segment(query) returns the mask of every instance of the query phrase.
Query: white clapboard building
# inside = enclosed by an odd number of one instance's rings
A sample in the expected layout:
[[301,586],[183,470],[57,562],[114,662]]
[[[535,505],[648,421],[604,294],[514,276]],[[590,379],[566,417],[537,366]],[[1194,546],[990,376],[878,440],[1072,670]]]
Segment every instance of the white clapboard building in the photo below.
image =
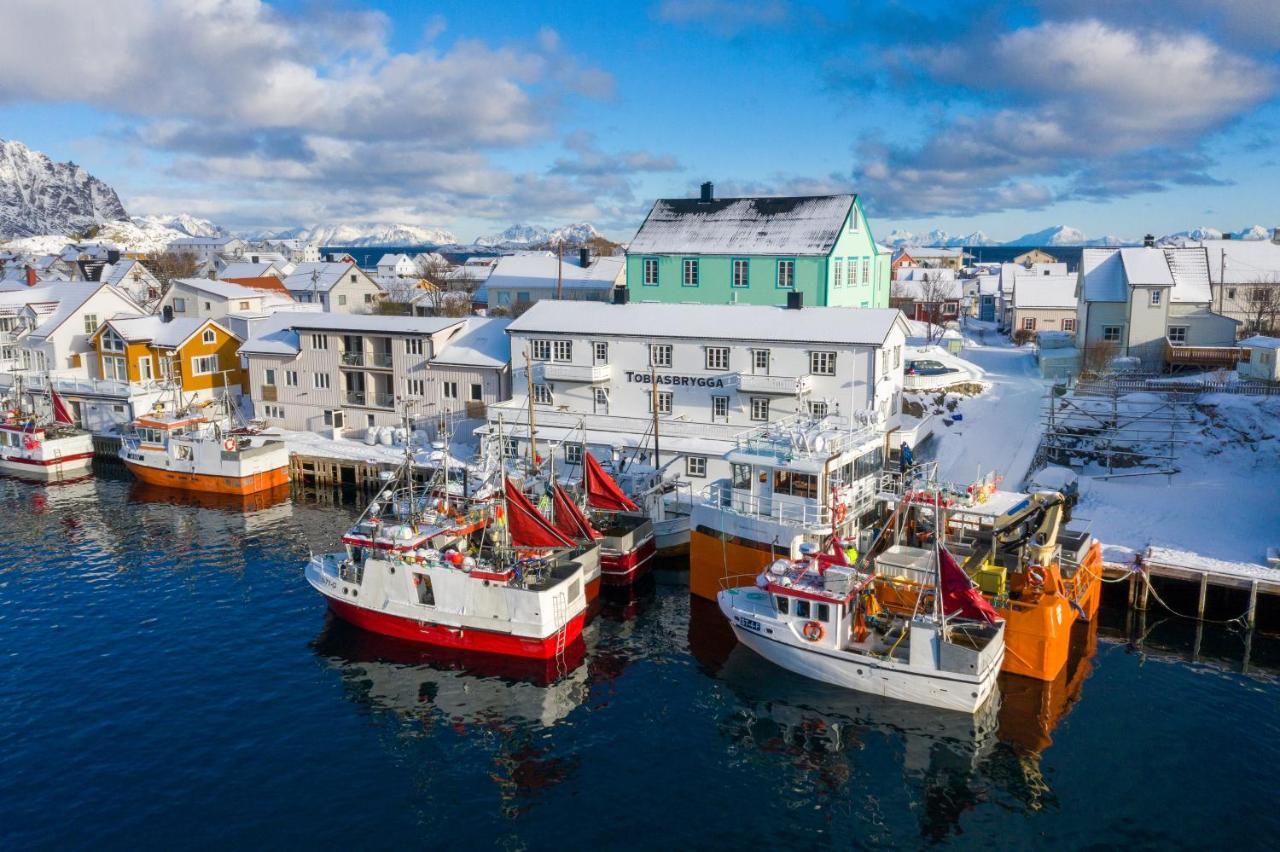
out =
[[554,451],[557,464],[574,471],[584,445],[600,458],[652,463],[654,406],[657,410],[659,462],[669,478],[686,477],[694,482],[728,475],[729,463],[723,459],[744,432],[797,415],[830,416],[864,424],[871,421],[892,429],[900,418],[906,324],[899,310],[831,307],[787,308],[774,306],[540,301],[509,325],[513,399],[489,408],[485,430],[504,437],[507,455],[527,455],[530,391],[539,456]]

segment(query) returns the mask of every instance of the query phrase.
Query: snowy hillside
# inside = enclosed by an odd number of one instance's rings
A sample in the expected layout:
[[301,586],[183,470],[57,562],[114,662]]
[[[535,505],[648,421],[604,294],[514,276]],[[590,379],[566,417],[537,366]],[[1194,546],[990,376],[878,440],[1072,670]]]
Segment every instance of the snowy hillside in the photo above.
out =
[[534,225],[522,224],[514,225],[498,234],[477,238],[474,242],[475,246],[481,247],[514,249],[550,243],[582,244],[602,234],[590,223],[577,223],[554,229],[549,229]]
[[353,247],[378,246],[450,245],[456,242],[455,236],[447,230],[404,224],[323,224],[306,227],[298,227],[254,235],[261,238],[284,239],[299,239],[325,246],[349,246]]
[[0,140],[0,239],[81,230],[96,223],[128,217],[115,190],[74,163],[54,163],[47,155],[30,149],[20,142]]
[[132,222],[140,228],[151,230],[160,228],[175,231],[190,237],[215,237],[227,235],[227,230],[207,219],[194,217],[185,213],[168,215],[153,215],[132,217]]

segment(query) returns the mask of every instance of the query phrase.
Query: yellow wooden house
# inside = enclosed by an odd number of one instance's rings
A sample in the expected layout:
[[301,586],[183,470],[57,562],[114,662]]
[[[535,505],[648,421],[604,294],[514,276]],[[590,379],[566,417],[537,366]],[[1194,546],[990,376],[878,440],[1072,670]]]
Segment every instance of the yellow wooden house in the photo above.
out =
[[248,384],[238,355],[242,340],[216,321],[206,318],[175,318],[166,322],[161,316],[112,318],[100,324],[91,341],[98,360],[99,374],[103,379],[144,386],[168,385],[172,381],[185,393],[208,397],[226,390],[238,394]]

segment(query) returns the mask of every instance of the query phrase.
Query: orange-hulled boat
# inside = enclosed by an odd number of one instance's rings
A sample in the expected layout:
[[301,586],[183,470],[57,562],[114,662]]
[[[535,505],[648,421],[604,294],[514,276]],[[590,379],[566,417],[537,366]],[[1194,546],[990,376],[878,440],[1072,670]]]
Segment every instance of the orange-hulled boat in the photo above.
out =
[[131,473],[144,483],[169,488],[244,496],[279,487],[289,482],[289,453],[283,442],[260,435],[250,429],[228,429],[197,411],[174,414],[154,414],[141,416],[134,421],[130,432],[122,440],[119,456]]
[[[1057,492],[1018,493],[971,487],[965,494],[949,498],[928,498],[939,502],[933,517],[943,517],[945,544],[951,551],[965,555],[963,568],[1006,622],[1004,671],[1045,681],[1054,681],[1067,663],[1071,645],[1071,628],[1078,620],[1089,621],[1096,615],[1100,601],[1102,559],[1100,544],[1087,533],[1061,529],[1065,498]],[[902,508],[918,499],[909,489],[903,494],[885,530],[893,530],[895,543],[879,561],[877,592],[889,610],[914,610],[923,582],[923,569],[910,563],[908,546],[931,542],[936,525],[923,526],[906,521]],[[896,550],[903,553],[902,559],[894,559]]]

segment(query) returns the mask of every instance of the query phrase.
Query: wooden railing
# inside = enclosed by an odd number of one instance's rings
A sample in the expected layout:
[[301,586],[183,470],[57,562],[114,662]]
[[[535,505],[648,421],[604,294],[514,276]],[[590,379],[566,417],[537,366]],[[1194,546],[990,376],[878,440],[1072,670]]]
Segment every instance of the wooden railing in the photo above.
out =
[[1235,367],[1240,356],[1240,348],[1232,346],[1197,346],[1175,345],[1166,338],[1164,349],[1164,359],[1166,364],[1171,367],[1183,366],[1192,367],[1216,367],[1230,369]]

